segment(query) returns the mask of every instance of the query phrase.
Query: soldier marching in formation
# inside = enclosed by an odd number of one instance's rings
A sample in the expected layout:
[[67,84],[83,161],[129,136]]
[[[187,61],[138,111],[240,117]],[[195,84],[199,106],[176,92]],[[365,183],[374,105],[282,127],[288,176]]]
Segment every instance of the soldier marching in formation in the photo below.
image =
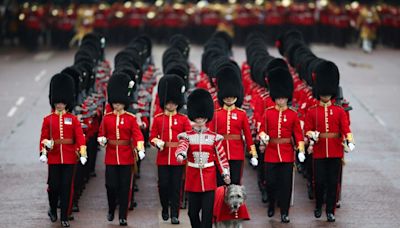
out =
[[[127,44],[137,33],[146,32],[160,42],[168,42],[169,37],[177,33],[181,33],[187,36],[194,42],[203,44],[221,25],[229,25],[235,34],[234,43],[244,44],[246,35],[253,31],[262,31],[267,33],[268,44],[272,45],[280,31],[290,28],[298,28],[303,34],[306,42],[332,43],[337,46],[344,47],[359,40],[366,52],[370,52],[377,42],[392,47],[399,47],[400,17],[398,1],[391,0],[381,1],[369,1],[353,2],[340,0],[316,1],[208,1],[166,1],[162,0],[154,1],[116,1],[88,1],[41,1],[6,1],[4,13],[4,28],[1,35],[4,41],[14,42],[14,36],[19,35],[19,41],[31,50],[35,50],[40,43],[52,43],[55,47],[64,48],[83,37],[87,32],[94,31],[103,35],[112,43]],[[360,34],[360,40],[357,35]]]
[[[76,37],[79,45],[72,64],[51,79],[49,96],[52,113],[44,118],[40,141],[40,161],[49,164],[48,190],[50,207],[48,214],[52,223],[57,220],[57,203],[61,209],[61,226],[68,227],[73,212],[79,212],[78,202],[86,183],[94,176],[98,145],[105,147],[106,183],[108,206],[107,221],[114,221],[115,208],[119,205],[119,225],[127,226],[127,213],[136,206],[134,191],[139,189],[135,180],[140,177],[140,162],[145,156],[146,144],[157,148],[158,185],[162,219],[179,225],[179,209],[188,198],[188,213],[192,227],[211,227],[215,192],[218,185],[242,184],[244,163],[247,156],[251,165],[256,167],[261,198],[268,206],[267,216],[274,216],[276,203],[280,204],[281,222],[289,223],[289,209],[293,200],[294,177],[296,169],[306,177],[308,197],[316,199],[315,218],[321,217],[324,203],[328,222],[335,222],[335,209],[340,206],[344,153],[352,151],[355,145],[350,128],[349,103],[343,98],[338,67],[333,62],[317,57],[307,45],[314,39],[314,32],[330,32],[332,12],[344,20],[337,22],[338,30],[348,28],[342,24],[349,17],[342,15],[345,11],[319,8],[320,18],[318,27],[313,27],[314,21],[310,16],[308,5],[295,4],[290,7],[275,3],[265,7],[271,14],[262,21],[276,28],[292,27],[286,23],[299,23],[299,30],[291,29],[280,34],[269,30],[262,30],[237,38],[246,45],[246,60],[240,67],[234,60],[232,45],[235,39],[230,25],[243,27],[233,29],[237,32],[247,31],[243,26],[254,23],[254,18],[246,11],[252,7],[240,8],[233,24],[228,24],[197,38],[207,40],[201,59],[201,73],[189,59],[190,40],[186,35],[174,34],[168,41],[168,46],[162,57],[162,67],[155,67],[152,56],[152,43],[149,37],[138,34],[114,57],[114,72],[105,57],[105,42],[107,35],[116,42],[124,42],[111,34],[86,33],[89,29]],[[158,17],[150,14],[153,6],[117,2],[110,9],[104,2],[100,12],[95,10],[94,30],[104,33],[108,29],[124,30],[121,18],[128,14],[131,27],[138,31],[144,31],[141,22]],[[170,3],[167,7],[159,9],[168,25],[177,31],[185,33],[175,13],[189,13],[178,6]],[[282,58],[271,56],[266,46],[274,42]],[[204,5],[201,12],[206,14],[219,8],[217,3],[212,7]],[[287,21],[279,11],[295,10]],[[334,39],[342,44],[347,30]],[[115,15],[109,25],[103,18],[108,14]],[[139,10],[147,19],[136,16]],[[189,19],[184,23],[197,23]],[[73,15],[67,9],[66,15]],[[143,8],[152,7],[148,12]],[[226,16],[228,12],[218,12]],[[210,24],[199,26],[215,26]]]

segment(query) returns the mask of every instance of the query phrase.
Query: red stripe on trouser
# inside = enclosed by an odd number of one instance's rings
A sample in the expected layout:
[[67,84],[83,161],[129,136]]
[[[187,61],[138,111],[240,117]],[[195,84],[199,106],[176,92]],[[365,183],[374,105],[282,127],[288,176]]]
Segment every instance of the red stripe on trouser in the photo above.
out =
[[76,171],[76,169],[77,165],[75,165],[73,169],[73,173],[71,183],[70,193],[69,200],[68,208],[67,213],[68,216],[72,214],[72,206],[74,190],[74,182]]
[[[131,166],[130,184],[130,188],[128,194],[129,194],[128,197],[128,207],[131,202],[132,204],[131,200],[132,196],[133,182],[133,173],[132,175],[133,171]],[[127,218],[128,210],[126,212],[125,218]]]

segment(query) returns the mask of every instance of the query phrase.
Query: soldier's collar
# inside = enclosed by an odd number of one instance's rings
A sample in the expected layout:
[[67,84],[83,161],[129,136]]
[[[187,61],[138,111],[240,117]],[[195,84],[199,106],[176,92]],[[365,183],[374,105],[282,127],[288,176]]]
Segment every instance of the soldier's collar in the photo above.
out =
[[320,100],[320,105],[324,107],[331,106],[332,104],[331,100],[325,103],[321,101]]
[[284,111],[288,109],[288,108],[287,104],[284,108],[283,106],[282,108],[277,105],[275,105],[275,109],[279,111]]
[[125,110],[123,110],[119,112],[115,110],[112,112],[116,115],[121,115],[125,113]]
[[177,111],[175,110],[171,112],[166,110],[165,109],[164,114],[168,116],[172,116],[177,114]]
[[62,115],[66,114],[66,110],[65,109],[61,111],[55,110],[54,113],[58,115]]
[[236,108],[235,104],[234,104],[230,106],[229,106],[225,104],[223,105],[223,109],[224,109],[228,111],[231,111],[235,109]]

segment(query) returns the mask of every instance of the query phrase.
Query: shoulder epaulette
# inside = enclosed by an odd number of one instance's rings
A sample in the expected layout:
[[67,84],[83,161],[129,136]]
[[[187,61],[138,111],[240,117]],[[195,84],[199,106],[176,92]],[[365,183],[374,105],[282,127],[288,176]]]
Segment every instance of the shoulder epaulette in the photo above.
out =
[[187,115],[182,113],[177,112],[179,113],[176,114],[186,117],[187,117]]
[[105,113],[104,116],[109,115],[114,113],[112,112],[107,112],[109,113]]
[[319,105],[315,104],[311,106],[310,105],[309,109],[315,108]]
[[136,118],[136,115],[130,112],[124,112],[127,114]]
[[271,106],[266,109],[268,110],[276,108],[273,106]]
[[289,109],[295,112],[296,113],[297,113],[297,109],[296,109],[293,107],[289,107]]
[[237,108],[239,111],[246,112],[245,110],[241,108]]
[[46,118],[52,115],[54,113],[51,113],[47,115],[43,118]]
[[160,116],[164,114],[164,113],[161,112],[161,113],[156,114],[154,117],[154,118]]

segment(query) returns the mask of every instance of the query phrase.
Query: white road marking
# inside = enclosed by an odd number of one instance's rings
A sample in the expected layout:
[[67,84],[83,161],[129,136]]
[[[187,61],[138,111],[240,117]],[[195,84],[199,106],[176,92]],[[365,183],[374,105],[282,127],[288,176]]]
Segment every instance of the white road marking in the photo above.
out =
[[19,98],[16,103],[16,106],[20,106],[24,101],[26,99],[22,96],[20,97]]
[[377,115],[374,115],[374,117],[378,122],[380,124],[385,127],[386,127],[386,123]]
[[35,81],[36,82],[40,81],[42,77],[46,75],[47,71],[46,70],[42,70],[37,76],[36,75],[34,79]]
[[8,117],[12,117],[15,113],[17,111],[17,107],[15,106],[13,106],[10,110],[7,115]]

